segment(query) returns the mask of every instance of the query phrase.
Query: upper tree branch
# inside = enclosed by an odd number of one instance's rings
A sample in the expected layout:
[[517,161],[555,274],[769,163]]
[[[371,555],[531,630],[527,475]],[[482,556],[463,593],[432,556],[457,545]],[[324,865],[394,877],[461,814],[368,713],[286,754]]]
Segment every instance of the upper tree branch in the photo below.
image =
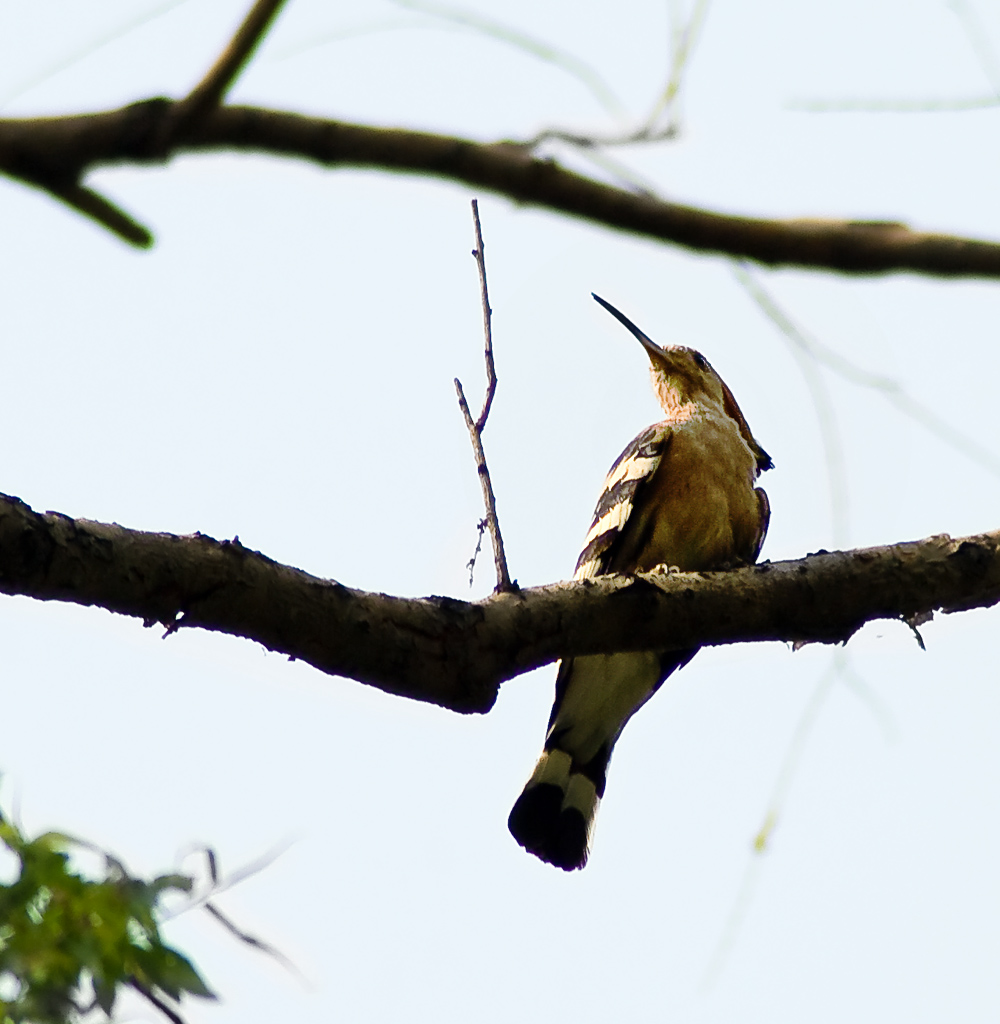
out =
[[385,690],[462,711],[488,711],[502,681],[563,656],[766,640],[845,640],[866,621],[989,606],[1000,601],[1000,531],[955,540],[943,535],[917,542],[831,554],[719,573],[603,577],[497,594],[475,604],[444,597],[406,599],[357,591],[275,562],[235,541],[218,541],[200,534],[185,537],[148,533],[48,513],[38,514],[14,497],[0,496],[0,592],[98,606],[152,623],[199,627],[247,638],[333,674],[346,675]]
[[[1000,243],[910,230],[903,224],[828,220],[783,220],[735,216],[663,201],[593,180],[531,155],[527,148],[509,143],[484,144],[465,139],[399,129],[383,129],[250,107],[223,107],[212,110],[172,152],[235,150],[304,158],[328,166],[350,166],[431,175],[489,190],[515,201],[579,217],[604,226],[702,251],[714,252],[771,265],[798,265],[859,274],[906,270],[941,276],[1000,277]],[[113,111],[47,119],[0,119],[0,172],[46,187],[47,181],[73,179],[91,167],[123,162],[156,163],[164,157],[155,145],[165,119],[171,118],[175,104],[168,100],[150,100]]]
[[[150,152],[166,157],[176,146],[213,108],[217,107],[265,35],[285,0],[255,0],[253,6],[229,43],[202,79],[184,99],[171,105],[169,115],[161,119]],[[149,248],[153,243],[153,235],[147,228],[107,198],[81,184],[81,178],[90,164],[38,167],[34,173],[23,176],[12,173],[43,189],[128,242],[140,248]]]

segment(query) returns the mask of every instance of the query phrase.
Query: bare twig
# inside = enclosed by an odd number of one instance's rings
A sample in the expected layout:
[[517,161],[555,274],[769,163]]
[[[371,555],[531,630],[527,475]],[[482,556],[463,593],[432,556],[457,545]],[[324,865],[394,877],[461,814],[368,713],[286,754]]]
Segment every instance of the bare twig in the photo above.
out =
[[779,330],[799,367],[811,396],[825,455],[830,506],[833,544],[838,547],[847,546],[849,535],[849,494],[847,464],[842,437],[838,428],[833,402],[818,364],[818,357],[809,347],[803,344],[799,334],[766,292],[762,289],[746,264],[739,261],[732,261],[734,276],[750,297]]
[[695,0],[691,15],[682,27],[675,26],[672,49],[671,66],[667,82],[645,122],[645,126],[650,135],[656,134],[656,125],[666,113],[666,124],[658,133],[674,138],[678,133],[677,119],[675,109],[680,92],[684,72],[703,24],[707,15],[709,0]]
[[246,944],[269,956],[276,961],[301,980],[306,980],[295,964],[278,949],[266,942],[241,929],[211,902],[204,902],[203,909],[207,912],[236,938]]
[[221,894],[238,884],[269,867],[292,845],[289,839],[277,844],[259,857],[231,873],[224,876],[220,873],[218,856],[212,847],[198,845],[187,850],[182,858],[192,854],[200,854],[204,856],[209,882],[203,892],[191,894],[177,909],[161,914],[161,920],[169,920],[202,905],[208,900]]
[[216,897],[272,864],[292,844],[286,840],[248,864],[223,877],[219,867],[219,858],[211,846],[198,846],[187,851],[184,855],[199,854],[204,855],[208,883],[202,892],[191,891],[179,905],[168,910],[161,910],[158,915],[159,921],[168,921],[197,908],[203,909],[241,941],[271,956],[303,981],[304,977],[292,961],[273,946],[241,929],[211,901]]
[[473,587],[475,566],[479,555],[481,551],[483,535],[488,525],[486,519],[481,519],[477,526],[477,541],[475,549],[469,561],[466,565],[469,571],[469,587]]
[[956,16],[984,74],[990,82],[997,98],[1000,99],[1000,63],[990,43],[988,34],[972,6],[963,0],[949,0],[947,5]]
[[819,113],[858,112],[865,113],[926,113],[953,112],[986,109],[1000,105],[1000,66],[983,26],[972,7],[962,0],[948,0],[947,6],[951,9],[968,41],[983,72],[993,88],[993,95],[968,97],[913,99],[848,98],[837,100],[796,100],[788,105],[790,109]]
[[1000,105],[1000,98],[992,94],[984,97],[908,99],[847,98],[826,100],[820,99],[795,99],[786,104],[786,109],[811,113],[898,113],[902,114],[943,113],[988,109]]
[[219,105],[239,74],[250,58],[286,0],[257,0],[227,46],[202,79],[183,100],[176,104],[171,113],[163,140],[165,146],[175,139],[182,137],[210,111]]
[[[492,539],[497,580],[495,592],[500,593],[515,590],[509,575],[495,503],[495,497],[482,443],[482,435],[491,407],[497,384],[493,354],[491,324],[491,309],[489,303],[483,240],[477,200],[472,199],[472,208],[476,239],[476,248],[473,252],[479,270],[483,315],[487,387],[482,410],[478,419],[473,420],[460,380],[455,377],[454,382],[461,410],[466,422],[473,448],[486,511],[486,521]],[[475,554],[470,564],[470,576],[474,566]]]
[[702,991],[707,992],[714,988],[742,930],[752,898],[758,886],[762,855],[767,851],[800,761],[805,749],[806,742],[833,687],[835,678],[846,658],[846,651],[838,649],[831,664],[817,683],[801,714],[783,758],[761,826],[753,840],[750,858],[746,864],[738,891],[708,967],[702,980]]
[[797,349],[830,369],[839,376],[856,385],[877,391],[900,412],[912,419],[931,433],[994,475],[1000,478],[1000,458],[996,453],[960,431],[939,416],[930,408],[910,397],[899,382],[889,377],[867,371],[856,366],[837,352],[823,345],[811,337],[786,314],[745,265],[734,264],[737,278],[765,314],[794,345]]
[[145,998],[174,1024],[185,1024],[184,1019],[175,1011],[155,994],[152,989],[135,978],[131,978],[129,984]]
[[543,129],[522,144],[529,150],[534,150],[545,141],[560,141],[587,150],[605,147],[614,147],[673,140],[678,136],[677,124],[670,123],[662,128],[654,128],[647,124],[628,131],[603,134],[583,134],[566,129],[551,128]]
[[646,119],[635,128],[607,133],[583,133],[566,129],[552,128],[543,129],[525,143],[526,147],[533,150],[545,141],[560,141],[587,151],[604,148],[672,141],[680,135],[680,129],[675,110],[681,89],[684,71],[707,13],[709,0],[696,0],[691,15],[683,27],[675,27],[671,47],[671,63],[666,83]]

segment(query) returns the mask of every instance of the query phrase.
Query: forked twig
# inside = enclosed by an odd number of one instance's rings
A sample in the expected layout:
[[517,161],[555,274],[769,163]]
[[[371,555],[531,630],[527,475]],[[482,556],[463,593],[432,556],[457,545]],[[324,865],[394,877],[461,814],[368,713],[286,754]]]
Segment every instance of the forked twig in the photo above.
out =
[[[466,422],[473,448],[486,511],[486,521],[492,539],[497,580],[496,592],[504,592],[516,589],[509,575],[496,509],[494,493],[482,443],[482,435],[491,407],[497,384],[493,353],[491,325],[491,309],[489,303],[483,240],[477,200],[472,199],[472,209],[476,238],[476,248],[473,252],[479,271],[483,312],[487,387],[482,410],[477,420],[473,420],[460,380],[455,377],[454,382],[461,410]],[[474,568],[475,554],[470,565],[470,576]]]

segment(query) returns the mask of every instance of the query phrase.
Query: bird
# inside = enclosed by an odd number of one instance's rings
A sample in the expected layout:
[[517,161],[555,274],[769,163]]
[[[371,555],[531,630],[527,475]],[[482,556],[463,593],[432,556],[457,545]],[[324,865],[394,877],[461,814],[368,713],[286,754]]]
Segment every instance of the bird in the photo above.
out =
[[[765,491],[753,486],[759,474],[774,464],[755,438],[731,391],[701,352],[681,345],[657,345],[617,308],[593,293],[593,298],[631,332],[647,352],[654,391],[666,417],[635,436],[609,470],[573,578],[578,581],[605,574],[675,571],[694,572],[732,568],[756,562],[767,530],[771,510]],[[561,660],[557,671],[555,697],[540,759],[510,814],[507,827],[520,845],[543,861],[569,872],[586,866],[597,810],[604,793],[612,750],[629,718],[652,696],[670,674],[688,664],[699,648],[578,656]]]

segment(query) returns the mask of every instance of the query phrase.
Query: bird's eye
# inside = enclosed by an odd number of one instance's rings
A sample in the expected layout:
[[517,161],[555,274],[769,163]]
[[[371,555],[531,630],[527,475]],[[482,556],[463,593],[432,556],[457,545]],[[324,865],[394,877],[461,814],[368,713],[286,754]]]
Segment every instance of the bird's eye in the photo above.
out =
[[694,359],[697,366],[701,369],[707,369],[709,365],[707,359],[699,352],[694,352]]

